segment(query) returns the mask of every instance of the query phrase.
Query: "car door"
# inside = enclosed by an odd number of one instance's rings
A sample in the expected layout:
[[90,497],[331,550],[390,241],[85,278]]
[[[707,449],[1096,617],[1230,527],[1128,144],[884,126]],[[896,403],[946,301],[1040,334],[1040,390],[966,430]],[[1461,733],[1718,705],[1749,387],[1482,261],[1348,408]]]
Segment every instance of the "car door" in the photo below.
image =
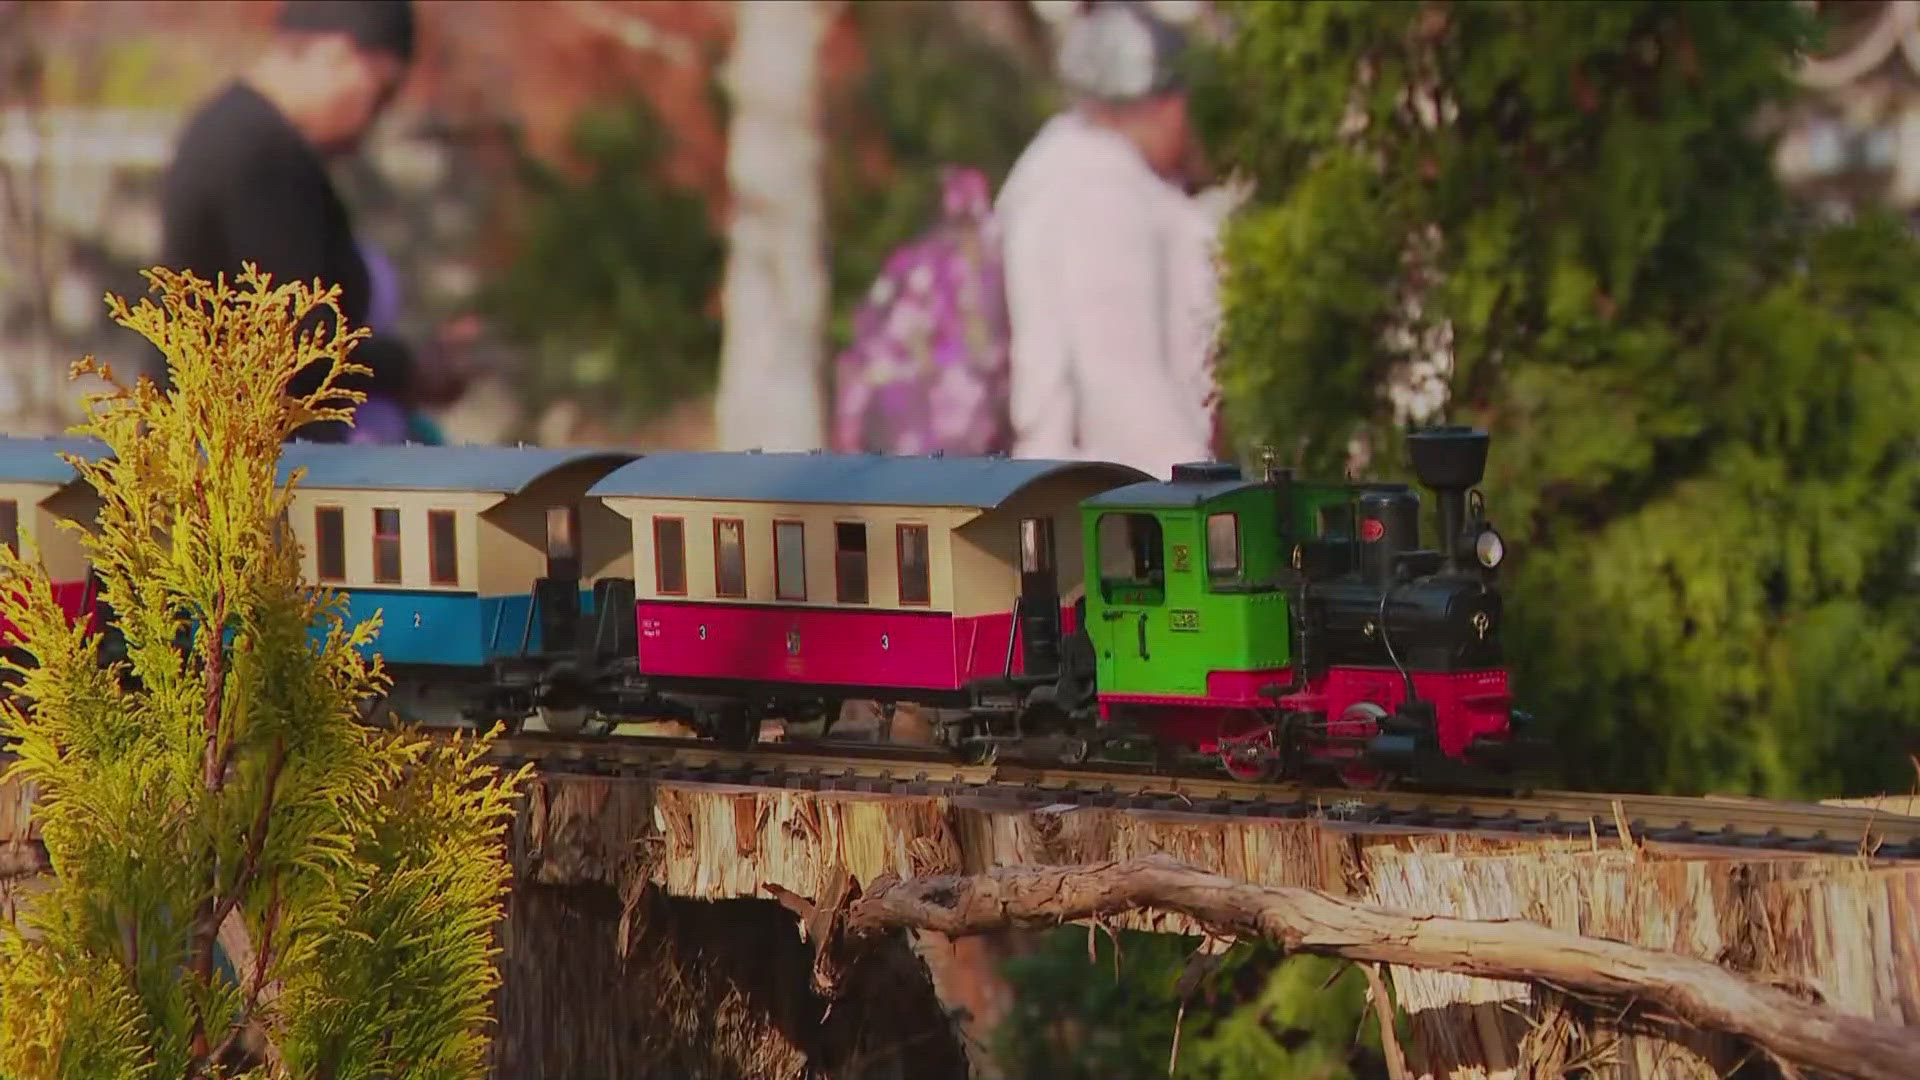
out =
[[1019,631],[1021,639],[1023,673],[1030,675],[1057,675],[1060,669],[1062,626],[1053,519],[1049,517],[1023,519],[1020,524],[1020,554]]
[[1113,511],[1101,515],[1095,528],[1097,583],[1104,601],[1100,625],[1090,628],[1099,647],[1098,668],[1103,693],[1154,693],[1164,691],[1155,664],[1156,623],[1163,615],[1165,596],[1165,544],[1160,519],[1146,511]]

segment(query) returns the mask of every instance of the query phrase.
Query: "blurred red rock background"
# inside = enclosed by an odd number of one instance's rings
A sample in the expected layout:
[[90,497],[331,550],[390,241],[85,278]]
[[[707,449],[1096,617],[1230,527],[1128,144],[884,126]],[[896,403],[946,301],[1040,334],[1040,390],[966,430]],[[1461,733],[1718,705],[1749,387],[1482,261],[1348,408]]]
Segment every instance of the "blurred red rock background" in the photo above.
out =
[[[704,445],[713,439],[711,403],[701,386],[717,357],[718,261],[725,256],[727,100],[721,84],[738,8],[731,0],[547,0],[540,2],[421,0],[416,76],[362,158],[341,172],[364,229],[403,265],[415,333],[476,309],[491,321],[472,358],[488,372],[442,419],[455,440],[627,441],[647,445]],[[155,189],[177,126],[197,101],[244,66],[266,34],[274,5],[256,0],[15,0],[0,5],[0,425],[11,431],[53,431],[73,415],[76,394],[64,371],[81,354],[126,358],[130,342],[105,320],[102,292],[138,293],[158,245]],[[1001,172],[1045,113],[1047,26],[1071,0],[911,0],[858,4],[827,1],[828,26],[819,51],[834,318],[840,320],[884,251],[926,223],[926,176],[943,157]],[[1875,2],[1819,4],[1834,29],[1824,55],[1810,59],[1801,105],[1762,122],[1784,131],[1776,159],[1782,175],[1840,212],[1861,198],[1920,205],[1920,45],[1912,8]],[[602,124],[603,160],[585,160],[578,150],[582,120],[611,107],[619,120]],[[621,142],[659,132],[657,162]],[[647,248],[658,222],[677,226],[629,265],[620,252]],[[1190,19],[1203,4],[1162,0],[1158,5]],[[703,227],[683,228],[681,205],[703,208]],[[553,170],[548,190],[526,180],[535,165]],[[634,293],[643,300],[624,313],[611,310]]]
[[[417,61],[413,79],[360,160],[342,167],[342,179],[363,229],[400,263],[407,280],[412,329],[422,332],[485,301],[484,287],[521,249],[529,196],[517,160],[527,157],[574,181],[587,171],[570,142],[583,113],[638,94],[666,137],[657,176],[634,178],[695,196],[721,239],[726,215],[726,102],[719,80],[733,31],[734,4],[717,0],[555,0],[527,3],[420,0]],[[154,260],[158,244],[157,183],[175,132],[195,103],[242,69],[268,33],[274,5],[244,0],[65,1],[0,4],[0,282],[0,422],[13,431],[51,431],[73,416],[75,390],[64,378],[67,361],[92,351],[110,360],[130,354],[125,334],[105,321],[102,292],[141,292],[138,270]],[[589,439],[697,446],[711,438],[710,406],[700,398],[649,411],[641,430],[599,414],[590,400],[529,401],[514,373],[537,361],[491,334],[476,353],[493,372],[442,418],[452,439],[482,441],[522,438],[553,442]],[[1021,0],[972,0],[954,5],[905,3],[888,7],[946,9],[984,43],[1037,57],[1039,21]],[[868,58],[860,11],[834,5],[819,58],[823,98],[844,99],[861,79]],[[874,184],[885,183],[890,169],[885,134],[841,107],[834,150]]]

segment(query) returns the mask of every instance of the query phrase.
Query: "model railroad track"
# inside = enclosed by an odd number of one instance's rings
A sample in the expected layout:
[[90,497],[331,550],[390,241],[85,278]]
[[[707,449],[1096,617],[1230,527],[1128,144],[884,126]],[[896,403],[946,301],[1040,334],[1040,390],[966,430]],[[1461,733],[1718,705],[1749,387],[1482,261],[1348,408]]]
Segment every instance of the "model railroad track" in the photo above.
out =
[[[744,752],[681,738],[615,735],[584,739],[527,732],[494,741],[490,757],[506,768],[530,763],[543,773],[622,777],[765,788],[913,796],[961,796],[1014,809],[1053,806],[1086,806],[1238,818],[1319,819],[1349,827],[1619,840],[1622,821],[1633,839],[1660,844],[1920,861],[1920,817],[1889,814],[1868,809],[1750,799],[1540,791],[1519,797],[1265,785],[1161,772],[1107,762],[1086,765],[958,764],[944,748],[852,743],[766,743]],[[0,762],[13,757],[11,740],[3,740]]]
[[1346,826],[1620,840],[1622,822],[1633,839],[1663,844],[1920,861],[1920,819],[1857,808],[1738,799],[1542,791],[1515,797],[1263,785],[1159,773],[1102,762],[1088,766],[957,765],[948,752],[934,747],[770,743],[743,752],[675,738],[618,736],[582,740],[525,732],[493,743],[493,757],[508,767],[530,762],[544,773],[628,777],[749,787],[912,796],[963,796],[1012,808],[1075,805],[1243,818],[1320,819]]

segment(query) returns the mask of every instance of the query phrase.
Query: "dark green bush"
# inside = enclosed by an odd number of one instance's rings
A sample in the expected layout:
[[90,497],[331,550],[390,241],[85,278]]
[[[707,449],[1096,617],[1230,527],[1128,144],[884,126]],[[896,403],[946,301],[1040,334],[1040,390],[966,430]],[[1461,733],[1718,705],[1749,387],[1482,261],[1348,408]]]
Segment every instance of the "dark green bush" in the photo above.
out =
[[640,420],[711,388],[717,374],[720,334],[718,294],[725,250],[700,195],[674,186],[663,174],[668,135],[650,106],[638,96],[590,109],[579,118],[571,143],[584,172],[576,179],[522,152],[519,156],[525,215],[519,224],[515,260],[487,284],[486,308],[525,353],[519,381],[535,398],[572,397],[630,420]]
[[1371,439],[1376,470],[1402,472],[1398,428],[1380,390],[1400,356],[1382,344],[1415,234],[1434,239],[1415,331],[1449,331],[1454,365],[1446,420],[1484,425],[1495,437],[1486,485],[1491,513],[1513,542],[1507,639],[1522,699],[1551,722],[1569,783],[1788,796],[1909,787],[1920,687],[1912,660],[1917,625],[1912,573],[1920,473],[1913,449],[1920,404],[1920,259],[1906,230],[1883,214],[1819,221],[1781,191],[1753,126],[1762,109],[1793,92],[1786,73],[1815,28],[1795,3],[1533,3],[1486,0],[1442,5],[1399,3],[1234,4],[1240,32],[1210,68],[1202,110],[1216,154],[1257,181],[1258,198],[1230,236],[1223,376],[1239,431],[1286,447],[1318,470],[1339,470],[1356,433]]

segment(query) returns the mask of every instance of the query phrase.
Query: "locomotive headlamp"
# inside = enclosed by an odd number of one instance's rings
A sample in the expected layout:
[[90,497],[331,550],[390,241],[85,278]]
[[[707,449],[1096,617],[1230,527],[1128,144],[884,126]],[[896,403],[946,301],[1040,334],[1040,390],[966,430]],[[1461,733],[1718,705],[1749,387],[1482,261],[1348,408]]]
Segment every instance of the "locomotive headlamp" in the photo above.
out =
[[1490,527],[1480,532],[1475,542],[1475,553],[1478,560],[1485,568],[1492,569],[1498,566],[1504,557],[1504,544],[1498,533]]

